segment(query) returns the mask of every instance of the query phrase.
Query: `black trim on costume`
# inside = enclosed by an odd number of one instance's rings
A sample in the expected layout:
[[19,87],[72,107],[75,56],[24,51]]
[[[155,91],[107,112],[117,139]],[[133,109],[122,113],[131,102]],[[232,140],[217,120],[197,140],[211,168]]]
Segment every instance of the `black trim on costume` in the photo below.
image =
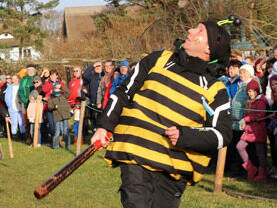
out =
[[116,162],[112,164],[114,164],[116,167],[119,163],[112,160],[112,158],[120,158],[120,160],[125,160],[127,161],[134,160],[140,165],[147,165],[155,169],[161,170],[159,169],[161,169],[171,174],[179,174],[187,176],[187,179],[192,178],[192,172],[186,171],[177,170],[172,167],[155,161],[156,162],[151,161],[151,160],[134,155],[130,154],[126,154],[125,152],[113,151],[111,151],[107,150],[106,153],[105,158],[110,159],[114,162]]
[[[154,91],[150,90],[145,90],[142,92],[137,93],[149,99],[151,99],[171,109],[174,109],[175,112],[195,122],[202,124],[204,121],[203,117],[189,109],[158,93]],[[160,122],[169,127],[169,126],[165,124],[167,123],[170,125],[170,122],[166,121],[170,121],[175,125],[179,125],[172,120],[172,121],[160,115],[156,114],[158,113],[151,110],[140,105],[135,103],[134,105],[138,105],[136,107],[143,111],[144,113],[157,122]],[[198,95],[200,99],[200,95],[198,93]],[[200,102],[199,105],[203,105]],[[163,120],[164,121],[166,122],[164,124]]]
[[[152,72],[147,78],[147,80],[152,80],[157,81],[167,86],[168,86],[168,83],[170,83],[170,88],[178,92],[182,92],[182,94],[199,103],[202,103],[201,96],[203,96],[188,87],[185,86],[178,83],[174,80],[170,79],[169,77],[163,76],[164,75],[158,73]],[[188,82],[195,84],[192,80],[188,79],[187,78]],[[176,75],[178,75],[177,73]]]

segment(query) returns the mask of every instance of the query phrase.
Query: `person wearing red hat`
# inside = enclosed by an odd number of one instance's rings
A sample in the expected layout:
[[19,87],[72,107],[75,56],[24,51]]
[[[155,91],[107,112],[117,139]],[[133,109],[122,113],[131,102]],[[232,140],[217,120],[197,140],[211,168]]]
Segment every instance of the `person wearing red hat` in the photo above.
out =
[[[242,135],[240,140],[237,145],[237,149],[244,163],[242,165],[244,169],[248,172],[248,180],[266,180],[266,153],[265,144],[267,137],[267,131],[265,118],[266,114],[266,110],[268,105],[267,101],[265,97],[261,92],[259,83],[253,78],[247,85],[247,93],[249,98],[246,105],[245,115],[243,119],[239,122],[240,124],[240,129],[245,131]],[[257,169],[253,164],[249,158],[246,148],[248,145],[248,143],[255,143],[256,150],[256,154],[258,158],[259,168]],[[256,175],[257,171],[258,173],[257,177]]]

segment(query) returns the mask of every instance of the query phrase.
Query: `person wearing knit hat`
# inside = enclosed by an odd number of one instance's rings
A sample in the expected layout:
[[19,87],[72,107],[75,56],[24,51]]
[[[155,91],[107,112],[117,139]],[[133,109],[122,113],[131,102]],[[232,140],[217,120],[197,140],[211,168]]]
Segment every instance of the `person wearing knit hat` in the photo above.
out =
[[121,61],[119,67],[126,66],[128,68],[129,68],[129,64],[127,60],[123,60],[125,61]]
[[[176,47],[176,51],[161,50],[153,52],[141,59],[137,64],[135,68],[115,90],[111,95],[107,105],[97,120],[97,129],[91,140],[91,144],[98,140],[105,148],[108,144],[105,159],[113,167],[120,166],[122,183],[120,190],[123,207],[166,207],[175,208],[179,207],[181,198],[187,184],[194,184],[200,181],[213,153],[218,149],[229,144],[232,139],[231,119],[229,111],[230,103],[226,88],[223,82],[217,80],[217,69],[223,69],[227,66],[230,55],[230,38],[227,32],[214,22],[202,22],[197,27],[189,29],[187,39],[183,41],[177,40],[173,43]],[[105,138],[108,131],[115,133],[114,140],[110,146]],[[114,83],[120,78],[119,76]]]
[[256,79],[253,79],[248,83],[247,88],[247,92],[250,98],[253,99],[253,94],[251,97],[249,94],[249,90],[252,90],[256,92],[257,94],[256,93],[255,97],[261,93],[260,91],[260,87],[258,81],[257,83]]
[[239,71],[240,75],[240,80],[241,78],[242,82],[245,82],[252,78],[254,75],[254,69],[251,65],[247,64],[245,64],[241,66]]
[[33,78],[34,78],[36,74],[36,70],[34,65],[29,65],[25,68],[27,68],[27,74],[20,82],[18,93],[19,96],[24,105],[24,109],[23,116],[26,129],[26,143],[30,143],[32,142],[30,132],[30,126],[29,122],[27,118],[27,114],[25,113],[29,103],[29,97],[31,89],[34,87],[33,82]]
[[[267,177],[266,172],[266,150],[265,146],[267,138],[267,131],[265,117],[268,103],[263,93],[261,93],[259,84],[256,79],[252,79],[247,86],[247,93],[249,97],[247,104],[244,118],[240,120],[240,129],[244,131],[236,147],[240,155],[240,156],[244,163],[242,165],[244,169],[248,172],[248,180],[252,181],[253,180],[257,181],[260,180],[266,180]],[[255,143],[256,150],[256,154],[258,159],[259,167],[255,167],[248,155],[246,149],[249,143]],[[256,177],[257,171],[258,173]]]
[[224,64],[226,66],[229,60],[230,54],[231,56],[230,41],[230,37],[226,30],[222,27],[218,26],[215,22],[209,21],[201,23],[205,26],[207,31],[209,48],[210,52],[210,61],[214,61],[217,60],[219,64],[220,63]]
[[125,80],[128,75],[129,69],[129,65],[128,61],[125,60],[120,63],[120,73],[119,77],[118,77],[113,81],[112,86],[110,90],[110,95],[113,94],[117,87]]

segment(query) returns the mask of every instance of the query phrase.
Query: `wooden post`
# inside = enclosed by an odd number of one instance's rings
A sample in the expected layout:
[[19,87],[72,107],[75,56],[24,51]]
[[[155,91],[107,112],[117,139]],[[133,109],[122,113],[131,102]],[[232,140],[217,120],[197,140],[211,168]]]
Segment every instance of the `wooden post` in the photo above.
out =
[[11,135],[10,130],[9,123],[10,122],[6,121],[6,127],[7,131],[8,141],[9,148],[10,158],[14,158],[13,150],[12,145]]
[[81,140],[83,128],[83,124],[85,112],[86,105],[86,101],[82,101],[81,104],[81,108],[80,117],[78,131],[77,145],[76,156],[80,154],[81,144]]
[[70,71],[70,67],[69,66],[65,66],[66,73],[67,77],[67,87],[70,88],[69,83],[70,85],[71,78]]
[[39,123],[41,116],[41,104],[42,96],[40,95],[38,95],[37,100],[36,107],[35,118],[34,131],[33,146],[35,148],[39,147],[38,146],[38,137],[39,131],[38,133],[39,129]]
[[225,164],[227,149],[227,147],[222,147],[224,148],[219,149],[218,154],[217,164],[216,171],[216,175],[214,185],[214,192],[222,192],[222,188],[224,173]]
[[4,159],[4,155],[2,147],[2,144],[0,142],[0,160]]

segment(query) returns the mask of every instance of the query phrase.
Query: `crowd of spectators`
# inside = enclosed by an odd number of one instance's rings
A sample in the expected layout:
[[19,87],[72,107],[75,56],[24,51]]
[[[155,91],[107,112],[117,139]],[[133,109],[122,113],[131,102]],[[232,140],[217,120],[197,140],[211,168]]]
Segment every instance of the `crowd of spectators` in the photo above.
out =
[[[242,176],[246,169],[249,180],[264,180],[268,177],[277,179],[277,116],[276,112],[277,98],[277,68],[277,46],[273,47],[274,57],[262,57],[248,56],[243,58],[241,54],[237,53],[232,56],[228,67],[225,74],[219,78],[225,85],[229,95],[231,106],[230,112],[232,119],[233,138],[231,143],[228,147],[226,162],[226,171],[230,171],[235,176]],[[267,141],[269,141],[270,147],[270,158],[267,158]]]
[[[0,106],[8,111],[12,122],[11,129],[11,135],[13,140],[21,140],[31,145],[34,137],[34,126],[37,108],[41,109],[39,121],[38,142],[38,147],[44,144],[53,148],[57,149],[63,146],[63,140],[65,143],[65,148],[69,149],[71,143],[77,144],[80,115],[80,106],[82,100],[86,100],[86,113],[81,141],[83,145],[84,139],[90,129],[93,135],[94,132],[96,119],[107,103],[110,95],[116,88],[127,76],[130,69],[129,63],[125,60],[120,63],[116,70],[114,61],[108,60],[103,63],[101,61],[97,61],[90,66],[83,70],[81,66],[73,66],[71,73],[73,76],[69,84],[63,81],[56,69],[49,70],[48,68],[37,69],[36,65],[28,65],[26,68],[15,74],[0,75]],[[4,118],[0,118],[0,136],[6,136],[6,126]],[[70,139],[70,130],[69,121],[71,118],[73,122],[73,128],[74,139]]]
[[[105,107],[110,96],[125,79],[136,64],[129,65],[128,60],[121,61],[117,70],[112,60],[108,60],[103,63],[99,61],[83,70],[81,66],[73,67],[71,73],[73,77],[70,83],[65,83],[61,78],[57,70],[44,68],[39,72],[34,65],[27,66],[25,71],[14,74],[0,75],[0,106],[8,110],[12,123],[11,127],[12,139],[17,140],[22,140],[31,145],[34,134],[34,125],[37,103],[41,104],[41,117],[39,121],[38,148],[44,143],[56,150],[62,146],[62,139],[65,143],[65,148],[69,149],[72,142],[76,145],[79,126],[81,101],[86,100],[87,105],[81,142],[84,143],[84,137],[88,134],[88,130],[94,131],[98,115]],[[228,147],[226,162],[226,171],[231,171],[233,175],[238,176],[243,175],[246,169],[249,180],[264,180],[268,177],[277,179],[277,116],[275,112],[277,108],[277,47],[273,47],[274,57],[260,57],[250,56],[244,57],[239,53],[233,53],[225,74],[218,78],[225,83],[230,99],[233,135],[232,143]],[[6,127],[4,117],[0,121],[0,136],[6,136]],[[71,140],[69,122],[72,118],[74,139]],[[270,158],[267,158],[267,137],[270,145]]]

